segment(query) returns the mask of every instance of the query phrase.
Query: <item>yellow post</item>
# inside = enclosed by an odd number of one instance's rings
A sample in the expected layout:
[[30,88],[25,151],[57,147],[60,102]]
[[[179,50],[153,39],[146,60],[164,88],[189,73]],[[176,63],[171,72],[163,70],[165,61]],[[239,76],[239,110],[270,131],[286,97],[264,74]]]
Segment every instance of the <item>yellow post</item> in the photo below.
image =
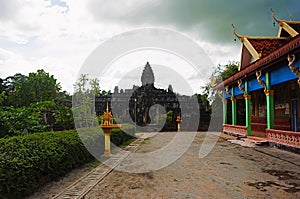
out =
[[176,117],[177,127],[177,131],[180,132],[180,127],[181,117],[179,116]]
[[103,155],[106,157],[110,157],[112,155],[110,149],[110,137],[111,129],[106,129],[104,130],[105,140],[105,150]]

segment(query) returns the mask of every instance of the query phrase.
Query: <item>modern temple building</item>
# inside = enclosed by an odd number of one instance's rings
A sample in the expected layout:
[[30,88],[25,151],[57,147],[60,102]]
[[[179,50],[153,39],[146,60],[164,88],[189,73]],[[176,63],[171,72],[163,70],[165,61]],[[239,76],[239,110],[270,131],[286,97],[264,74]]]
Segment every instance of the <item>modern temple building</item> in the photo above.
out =
[[300,22],[285,20],[278,20],[272,12],[275,22],[279,24],[278,37],[262,37],[242,36],[237,33],[234,26],[234,33],[242,44],[241,60],[238,72],[214,87],[213,90],[219,93],[223,103],[223,131],[224,133],[256,139],[257,137],[264,138],[270,143],[274,145],[300,149],[300,121],[299,117],[300,113],[300,37]]

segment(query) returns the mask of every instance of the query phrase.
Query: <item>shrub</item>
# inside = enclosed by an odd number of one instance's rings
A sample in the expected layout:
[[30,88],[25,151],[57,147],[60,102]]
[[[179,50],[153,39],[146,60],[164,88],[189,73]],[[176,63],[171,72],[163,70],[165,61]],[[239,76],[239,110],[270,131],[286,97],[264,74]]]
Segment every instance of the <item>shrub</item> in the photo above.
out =
[[135,131],[135,127],[133,125],[129,124],[122,124],[122,125],[121,129],[113,129],[111,135],[111,142],[116,145],[119,146],[123,144],[125,142],[133,138],[134,138]]
[[25,136],[17,136],[4,139],[0,139],[0,195],[4,198],[20,198],[31,194],[39,187],[47,182],[65,174],[74,168],[84,163],[93,159],[93,158],[83,145],[76,131],[68,131],[45,133],[30,134]]
[[[104,137],[94,129],[89,129],[87,128],[80,131],[83,134],[79,137],[76,130],[65,131],[44,133],[37,133],[0,139],[0,194],[1,198],[21,198],[30,195],[37,189],[46,183],[66,174],[71,170],[81,165],[94,159],[94,158],[87,150],[82,142],[84,139],[84,143],[88,143],[91,148],[97,151],[101,156],[103,149],[98,148],[100,144],[103,148],[103,144],[98,142]],[[125,131],[131,133],[131,135],[126,134],[120,129],[113,129],[111,136],[111,141],[118,146],[132,138],[134,131],[134,126],[126,124],[121,127]]]

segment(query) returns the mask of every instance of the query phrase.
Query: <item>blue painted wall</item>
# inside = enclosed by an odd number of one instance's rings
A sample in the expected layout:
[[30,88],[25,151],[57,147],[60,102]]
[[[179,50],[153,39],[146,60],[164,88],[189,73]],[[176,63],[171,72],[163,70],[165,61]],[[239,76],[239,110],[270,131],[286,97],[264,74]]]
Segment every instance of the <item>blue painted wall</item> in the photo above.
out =
[[297,77],[290,69],[288,65],[281,67],[275,70],[270,72],[271,79],[269,80],[271,81],[271,85],[274,85],[285,82],[290,80],[297,79]]
[[[248,90],[249,92],[254,91],[260,89],[264,88],[263,87],[263,86],[259,84],[256,78],[252,78],[254,79],[249,80],[248,86]],[[261,78],[259,78],[265,82],[266,81],[265,74],[262,74]]]
[[[270,80],[271,86],[285,82],[299,78],[290,70],[290,69],[288,65],[285,65],[281,67],[274,70],[270,72]],[[256,78],[252,78],[254,79],[250,79],[248,85],[248,92],[249,92],[264,88],[258,83],[258,82]],[[235,86],[234,84],[234,92],[235,96],[242,94],[243,94],[238,87],[237,82]],[[298,58],[297,61],[293,63],[296,67],[300,67],[300,61]],[[265,79],[265,74],[262,74],[261,78],[263,81],[267,81]],[[228,100],[229,97],[226,93],[225,96]],[[231,88],[229,88],[230,94],[231,92]],[[242,85],[244,88],[244,83]]]

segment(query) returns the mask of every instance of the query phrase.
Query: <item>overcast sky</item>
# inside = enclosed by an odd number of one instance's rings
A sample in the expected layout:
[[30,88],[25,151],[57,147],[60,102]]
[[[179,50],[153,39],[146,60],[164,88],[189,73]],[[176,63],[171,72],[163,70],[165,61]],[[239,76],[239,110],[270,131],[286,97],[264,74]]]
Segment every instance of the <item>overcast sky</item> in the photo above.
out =
[[[277,36],[278,26],[273,27],[273,21],[270,10],[272,7],[278,19],[289,19],[300,20],[300,0],[294,0],[225,0],[154,0],[150,1],[132,0],[51,0],[44,1],[40,0],[0,0],[0,77],[4,78],[17,73],[27,74],[41,68],[54,75],[62,85],[63,89],[72,92],[74,83],[81,67],[85,60],[92,51],[103,42],[118,34],[138,28],[149,27],[165,28],[183,33],[196,41],[207,53],[214,65],[225,64],[229,61],[239,61],[241,45],[238,41],[234,42],[231,24],[235,24],[240,35]],[[109,88],[100,80],[103,89]],[[146,63],[141,63],[138,67]]]

